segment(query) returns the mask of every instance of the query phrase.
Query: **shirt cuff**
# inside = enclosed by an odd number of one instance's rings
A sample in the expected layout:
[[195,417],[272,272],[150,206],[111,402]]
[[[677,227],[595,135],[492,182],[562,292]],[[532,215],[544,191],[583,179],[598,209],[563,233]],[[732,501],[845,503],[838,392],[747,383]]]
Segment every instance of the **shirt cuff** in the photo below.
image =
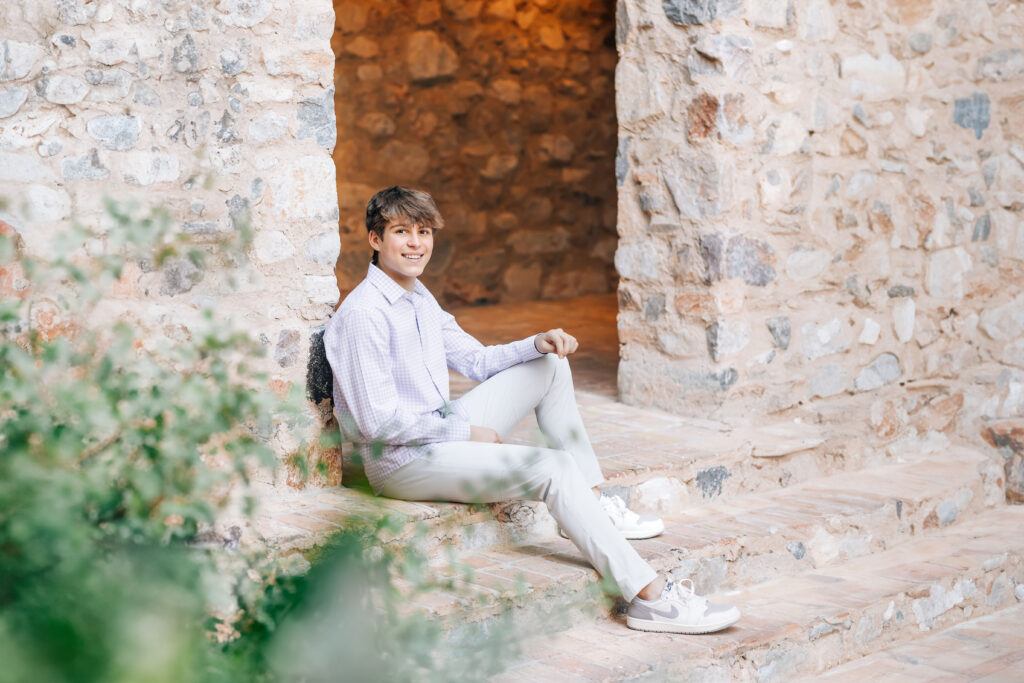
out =
[[534,342],[535,334],[531,336],[513,343],[518,355],[518,362],[525,362],[539,358],[544,354],[538,351]]
[[443,435],[440,441],[469,441],[471,434],[471,427],[469,421],[461,415],[453,412],[443,418],[444,422]]

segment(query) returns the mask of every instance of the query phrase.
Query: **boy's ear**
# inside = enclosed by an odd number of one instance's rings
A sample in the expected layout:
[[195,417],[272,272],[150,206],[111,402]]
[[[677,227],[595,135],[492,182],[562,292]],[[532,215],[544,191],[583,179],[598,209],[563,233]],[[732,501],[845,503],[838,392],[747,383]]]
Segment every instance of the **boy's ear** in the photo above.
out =
[[381,242],[381,238],[376,232],[372,230],[368,232],[368,240],[371,247],[373,249],[376,251],[380,251]]

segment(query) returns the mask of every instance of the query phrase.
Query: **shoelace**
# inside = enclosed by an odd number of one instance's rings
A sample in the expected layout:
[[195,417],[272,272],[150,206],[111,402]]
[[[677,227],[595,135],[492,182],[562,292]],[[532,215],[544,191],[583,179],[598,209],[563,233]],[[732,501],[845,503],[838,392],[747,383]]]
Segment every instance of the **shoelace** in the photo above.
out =
[[617,496],[602,496],[602,502],[605,509],[610,515],[614,514],[617,518],[621,519],[625,518],[627,509],[623,500]]
[[706,608],[707,602],[706,598],[699,596],[695,593],[694,586],[691,579],[684,579],[677,581],[671,581],[667,588],[668,592],[674,597],[678,598],[686,604],[695,603],[700,606],[702,610]]

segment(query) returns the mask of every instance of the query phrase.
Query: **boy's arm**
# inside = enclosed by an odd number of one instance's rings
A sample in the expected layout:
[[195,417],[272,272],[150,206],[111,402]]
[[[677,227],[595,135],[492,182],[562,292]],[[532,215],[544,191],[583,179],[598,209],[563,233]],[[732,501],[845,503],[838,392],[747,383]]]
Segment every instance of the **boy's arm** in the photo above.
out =
[[534,342],[534,336],[502,345],[485,346],[460,328],[452,314],[442,311],[443,318],[442,329],[448,367],[475,381],[483,381],[495,374],[513,365],[540,357],[542,353]]
[[325,351],[330,365],[354,420],[365,442],[392,445],[409,445],[434,442],[468,440],[470,436],[470,425],[465,419],[455,414],[444,417],[435,412],[417,414],[402,406],[391,368],[390,355],[390,332],[385,321],[371,311],[354,309],[345,312],[337,327],[332,326],[325,338]]

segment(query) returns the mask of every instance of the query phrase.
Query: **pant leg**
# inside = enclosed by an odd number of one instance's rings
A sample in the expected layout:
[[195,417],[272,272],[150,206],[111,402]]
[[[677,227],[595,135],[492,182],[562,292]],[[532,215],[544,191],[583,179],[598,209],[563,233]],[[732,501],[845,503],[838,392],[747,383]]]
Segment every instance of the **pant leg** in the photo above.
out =
[[440,500],[460,502],[494,502],[516,499],[540,500],[546,504],[550,512],[589,563],[603,575],[613,578],[626,600],[631,600],[644,587],[656,578],[656,573],[637,553],[615,528],[591,491],[589,483],[577,465],[574,456],[565,451],[517,445],[468,442],[445,442],[434,446],[430,453],[404,466],[391,475],[382,487],[382,495],[409,500]]
[[455,408],[473,424],[492,428],[503,437],[531,410],[535,411],[539,426],[546,439],[546,445],[571,454],[589,486],[593,487],[605,481],[576,404],[571,372],[568,359],[560,359],[554,354],[546,354],[540,358],[513,366],[491,377],[454,402]]

